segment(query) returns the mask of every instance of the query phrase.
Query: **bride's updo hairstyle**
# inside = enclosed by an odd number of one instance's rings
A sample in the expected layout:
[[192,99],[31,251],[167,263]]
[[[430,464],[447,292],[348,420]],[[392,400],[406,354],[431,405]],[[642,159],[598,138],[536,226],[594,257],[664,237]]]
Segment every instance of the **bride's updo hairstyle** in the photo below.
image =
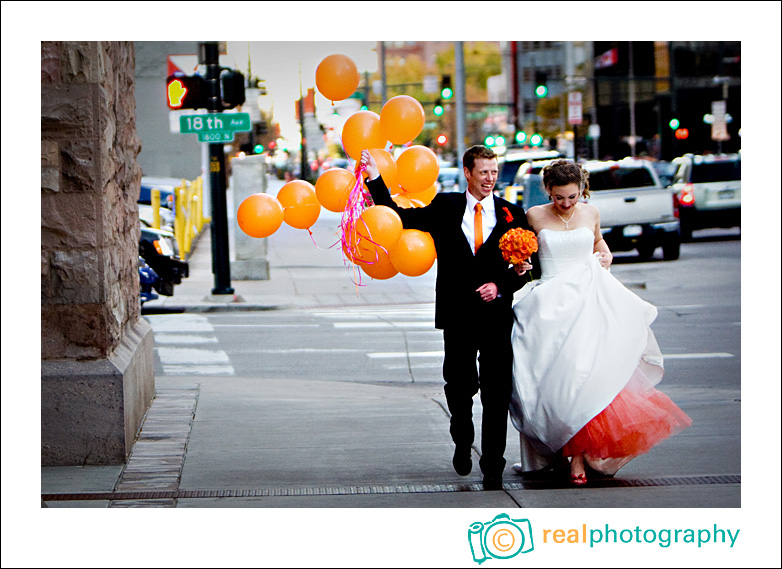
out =
[[543,178],[543,184],[548,192],[552,186],[564,186],[573,183],[577,184],[581,191],[583,197],[588,198],[590,195],[589,191],[588,172],[582,168],[579,164],[569,160],[556,160],[543,168],[542,172]]

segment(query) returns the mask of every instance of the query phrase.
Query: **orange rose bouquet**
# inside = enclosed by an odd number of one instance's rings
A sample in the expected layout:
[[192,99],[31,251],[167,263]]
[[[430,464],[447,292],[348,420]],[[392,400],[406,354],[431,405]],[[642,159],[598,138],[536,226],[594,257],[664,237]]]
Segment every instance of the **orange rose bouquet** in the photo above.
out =
[[514,265],[517,265],[530,258],[532,254],[538,251],[538,244],[536,236],[532,231],[520,228],[514,228],[505,233],[501,238],[499,244],[504,260]]

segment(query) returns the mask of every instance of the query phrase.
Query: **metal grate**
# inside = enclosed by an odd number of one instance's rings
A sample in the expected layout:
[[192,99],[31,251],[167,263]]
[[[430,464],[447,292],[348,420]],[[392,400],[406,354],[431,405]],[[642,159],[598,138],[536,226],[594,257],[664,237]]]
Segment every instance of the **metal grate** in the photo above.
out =
[[[109,500],[113,501],[126,500],[167,500],[197,498],[229,498],[352,495],[361,494],[398,494],[421,493],[470,492],[483,491],[483,485],[479,483],[463,484],[409,485],[390,486],[386,485],[351,486],[345,487],[287,488],[245,489],[217,489],[162,491],[107,492],[62,494],[42,494],[42,500],[49,501]],[[703,475],[697,476],[659,477],[636,479],[619,479],[611,478],[590,480],[587,488],[617,488],[689,485],[741,484],[741,475]],[[536,480],[519,482],[506,482],[503,486],[503,490],[549,490],[571,488],[567,484],[554,480]]]

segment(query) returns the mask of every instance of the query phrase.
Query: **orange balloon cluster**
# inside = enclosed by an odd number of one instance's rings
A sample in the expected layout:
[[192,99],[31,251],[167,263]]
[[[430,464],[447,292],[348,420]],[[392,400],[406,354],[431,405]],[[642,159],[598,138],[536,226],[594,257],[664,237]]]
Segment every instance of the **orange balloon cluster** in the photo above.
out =
[[[292,227],[307,230],[317,221],[322,207],[332,212],[343,213],[342,231],[343,255],[374,279],[388,279],[399,273],[409,276],[421,276],[432,267],[436,258],[434,243],[429,233],[403,229],[400,217],[393,209],[383,206],[371,206],[362,210],[364,200],[356,173],[340,168],[332,168],[323,173],[313,185],[303,180],[294,180],[282,186],[276,198],[265,194],[255,194],[244,200],[237,211],[237,221],[242,231],[253,237],[267,237],[279,229],[283,221]],[[433,151],[423,146],[409,146],[396,158],[386,149],[389,142],[393,145],[408,145],[422,132],[425,119],[424,107],[413,97],[402,95],[388,99],[379,114],[371,111],[357,111],[344,122],[341,138],[346,155],[355,162],[360,161],[362,150],[369,150],[395,202],[402,208],[423,207],[429,204],[436,195],[435,181],[439,172],[438,160]],[[341,101],[351,96],[359,85],[360,77],[355,63],[347,56],[335,54],[322,59],[316,70],[316,86],[322,95],[332,101]]]

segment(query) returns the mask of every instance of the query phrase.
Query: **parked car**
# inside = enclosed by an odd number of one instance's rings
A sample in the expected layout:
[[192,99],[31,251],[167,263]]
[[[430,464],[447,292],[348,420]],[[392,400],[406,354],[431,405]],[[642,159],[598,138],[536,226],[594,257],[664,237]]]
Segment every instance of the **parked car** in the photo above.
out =
[[510,201],[514,201],[526,210],[535,205],[541,205],[549,201],[548,196],[543,185],[541,172],[544,167],[553,161],[551,160],[537,160],[524,162],[519,168],[513,181],[510,185],[506,187],[505,193],[511,198]]
[[159,296],[153,291],[159,286],[160,278],[155,272],[145,261],[141,256],[138,259],[140,286],[140,303],[142,307],[145,302],[159,298]]
[[677,202],[671,189],[663,186],[649,161],[626,159],[617,161],[593,161],[582,164],[589,174],[589,190],[591,195],[586,201],[599,208],[602,234],[612,251],[625,251],[636,249],[642,259],[651,258],[657,247],[662,247],[664,260],[674,260],[679,258],[681,241]]
[[436,188],[438,193],[443,192],[460,192],[461,190],[459,183],[459,178],[460,172],[459,168],[446,167],[440,169],[436,183]]
[[[173,211],[165,207],[159,207],[160,219],[160,229],[171,232],[173,232],[175,215]],[[151,205],[138,204],[139,216],[141,223],[147,227],[153,227],[153,210]]]
[[677,169],[677,165],[668,161],[659,160],[651,162],[652,165],[659,177],[663,187],[671,187]]
[[160,190],[161,206],[173,211],[175,198],[175,188],[181,185],[183,179],[152,177],[142,177],[139,197],[136,203],[147,205],[151,205],[151,190],[155,188]]
[[741,225],[741,154],[715,155],[688,155],[672,160],[677,166],[673,187],[678,199],[683,238],[687,240],[691,239],[693,230],[714,227],[728,228]]
[[179,258],[179,250],[173,234],[167,231],[149,228],[141,224],[141,234],[139,242],[139,254],[161,279],[156,289],[161,294],[171,297],[174,293],[174,285],[181,283],[181,279],[189,276],[189,266],[187,262]]
[[[497,182],[495,186],[495,191],[501,195],[505,196],[505,190],[513,181],[521,165],[529,161],[552,159],[561,157],[561,154],[557,151],[541,149],[515,149],[509,151],[498,159],[499,172]],[[510,195],[511,199],[508,201],[514,201]]]

